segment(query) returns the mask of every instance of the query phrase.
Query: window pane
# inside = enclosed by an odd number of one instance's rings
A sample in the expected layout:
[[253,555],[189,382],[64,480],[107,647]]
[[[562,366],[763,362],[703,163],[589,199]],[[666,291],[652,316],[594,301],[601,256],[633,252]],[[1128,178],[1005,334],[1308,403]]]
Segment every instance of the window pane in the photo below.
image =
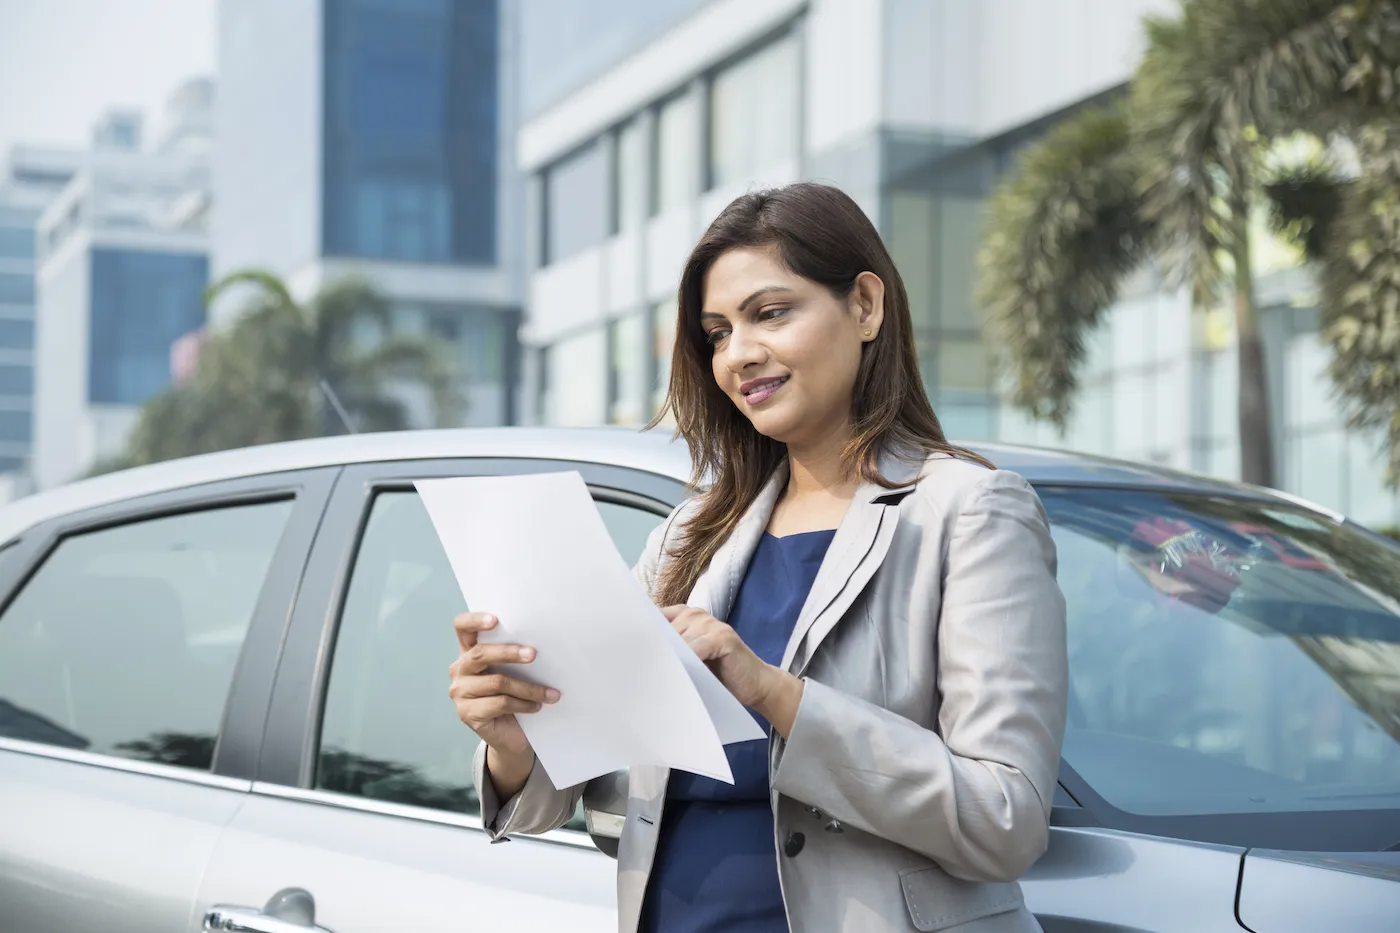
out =
[[603,146],[596,142],[551,167],[545,175],[546,235],[546,263],[558,261],[603,241],[607,235],[609,216],[606,155]]
[[678,322],[678,311],[675,299],[656,303],[652,308],[654,333],[655,381],[653,388],[653,413],[659,409],[666,395],[668,388]]
[[643,422],[646,402],[644,332],[644,320],[641,314],[633,314],[613,322],[610,331],[609,361],[610,367],[609,392],[609,421],[614,424],[633,425]]
[[1060,559],[1060,584],[1067,600],[1071,695],[1064,759],[1109,803],[1128,812],[1160,816],[1394,808],[1400,766],[1400,553],[1308,512],[1226,498],[1101,489],[1042,488]]
[[97,752],[200,769],[209,768],[233,673],[265,578],[293,503],[288,501],[201,511],[139,522],[71,537],[61,543],[0,618],[0,735]]
[[696,196],[699,167],[699,143],[698,108],[695,95],[687,93],[672,100],[662,106],[657,119],[657,160],[655,175],[655,212],[662,213],[690,202]]
[[34,350],[34,322],[26,318],[0,318],[0,349]]
[[642,121],[634,119],[623,127],[618,136],[615,178],[614,233],[636,227],[646,217],[646,140]]
[[30,274],[0,273],[0,303],[32,304],[35,298],[34,278]]
[[605,423],[608,403],[607,382],[607,332],[605,328],[597,327],[560,340],[550,346],[547,358],[548,372],[546,376],[549,394],[545,404],[548,424],[570,426],[595,426]]
[[798,149],[799,59],[796,38],[788,37],[777,41],[718,74],[713,81],[711,100],[711,182],[718,186],[755,181],[764,171],[775,169],[794,157]]
[[[325,707],[316,786],[329,791],[468,814],[478,813],[479,803],[471,784],[471,760],[477,739],[459,720],[446,693],[444,673],[458,652],[451,619],[467,608],[429,518],[415,492],[390,492],[377,496],[356,561],[339,628]],[[634,561],[651,530],[662,517],[630,507],[599,503],[600,512],[625,560]]]
[[33,229],[0,227],[0,257],[11,258],[32,259],[35,254],[35,235]]
[[0,365],[0,396],[20,396],[27,397],[33,395],[33,367],[28,365]]

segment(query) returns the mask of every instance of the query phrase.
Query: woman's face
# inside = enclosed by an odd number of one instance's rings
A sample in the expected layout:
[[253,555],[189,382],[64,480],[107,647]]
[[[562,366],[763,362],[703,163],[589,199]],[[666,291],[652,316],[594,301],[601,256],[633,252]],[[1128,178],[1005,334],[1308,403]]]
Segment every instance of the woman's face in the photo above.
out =
[[824,286],[788,271],[772,249],[742,248],[723,253],[712,265],[705,280],[701,325],[712,349],[712,372],[718,385],[761,434],[793,447],[812,446],[848,431],[854,387],[864,343],[874,339],[882,322],[884,287],[879,277],[863,272],[849,296],[840,299]]

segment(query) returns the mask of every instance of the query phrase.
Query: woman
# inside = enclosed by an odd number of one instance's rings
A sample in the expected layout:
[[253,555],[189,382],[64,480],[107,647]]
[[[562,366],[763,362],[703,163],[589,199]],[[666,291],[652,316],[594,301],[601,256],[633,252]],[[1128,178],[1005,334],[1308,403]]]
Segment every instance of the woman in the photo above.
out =
[[[728,746],[735,785],[654,769],[633,769],[619,857],[619,914],[622,933],[957,930],[968,933],[1039,930],[1016,881],[1044,849],[1066,715],[1065,603],[1055,582],[1055,550],[1038,497],[1023,479],[947,442],[921,385],[906,292],[873,226],[852,199],[830,186],[800,184],[737,198],[711,225],[684,266],[668,403],[708,490],[679,508],[652,536],[636,572],[668,619],[729,690],[768,727],[771,740]],[[494,836],[552,830],[572,816],[583,787],[556,789],[535,762],[516,718],[560,697],[517,678],[487,676],[488,665],[529,664],[532,648],[476,643],[495,618],[474,612],[456,620],[463,653],[453,667],[452,693],[461,719],[481,737],[475,775],[485,823]]]

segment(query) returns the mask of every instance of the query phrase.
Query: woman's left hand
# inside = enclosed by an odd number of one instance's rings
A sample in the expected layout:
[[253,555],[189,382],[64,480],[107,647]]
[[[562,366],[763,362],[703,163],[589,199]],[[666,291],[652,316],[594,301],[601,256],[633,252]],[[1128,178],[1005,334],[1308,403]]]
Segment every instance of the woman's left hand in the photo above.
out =
[[741,704],[756,711],[776,727],[781,734],[786,735],[793,719],[802,689],[800,680],[780,668],[766,663],[749,648],[732,628],[701,609],[679,605],[664,608],[662,612],[699,658],[708,665],[720,681]]

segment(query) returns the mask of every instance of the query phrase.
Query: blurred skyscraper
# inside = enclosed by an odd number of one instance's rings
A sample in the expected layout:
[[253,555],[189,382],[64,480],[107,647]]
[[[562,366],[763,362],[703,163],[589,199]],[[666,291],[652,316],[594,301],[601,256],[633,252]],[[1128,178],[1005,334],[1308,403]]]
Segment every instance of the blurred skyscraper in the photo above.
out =
[[[212,267],[215,277],[251,267],[281,274],[300,299],[347,273],[367,277],[393,300],[399,331],[429,333],[454,348],[468,388],[468,424],[502,424],[516,420],[519,354],[517,340],[521,283],[520,187],[512,168],[516,92],[514,4],[497,0],[224,0],[220,6],[218,48],[219,98],[213,171]],[[235,291],[212,311],[216,326],[239,310]]]
[[15,146],[0,165],[0,502],[27,491],[32,440],[35,373],[36,225],[46,205],[64,188],[85,160],[82,151]]
[[204,323],[203,291],[208,282],[206,226],[210,202],[207,158],[212,84],[197,78],[174,91],[155,149],[142,149],[143,122],[137,113],[110,112],[94,128],[92,151],[81,155],[81,167],[48,203],[37,223],[38,298],[35,364],[33,480],[40,489],[76,479],[99,461],[120,452],[141,404],[171,383],[171,344]]

